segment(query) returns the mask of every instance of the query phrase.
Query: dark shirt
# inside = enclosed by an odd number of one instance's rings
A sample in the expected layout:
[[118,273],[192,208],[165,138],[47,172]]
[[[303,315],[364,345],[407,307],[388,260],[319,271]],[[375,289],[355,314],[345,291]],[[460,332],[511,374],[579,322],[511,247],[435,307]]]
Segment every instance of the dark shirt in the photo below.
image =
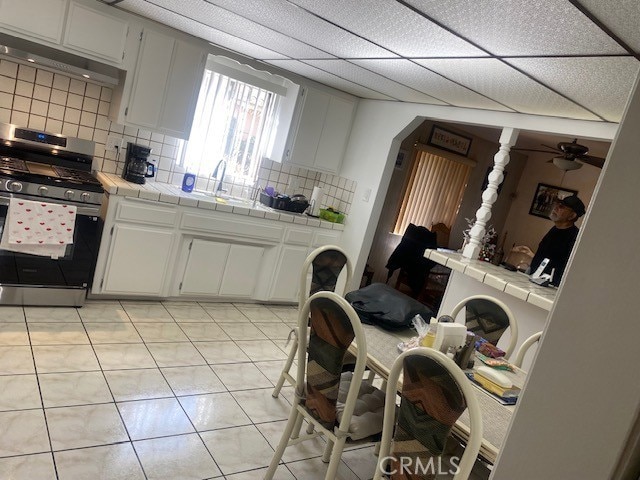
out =
[[556,269],[551,283],[558,286],[562,277],[571,252],[576,240],[579,230],[575,225],[565,229],[560,229],[554,226],[549,231],[542,239],[540,243],[537,251],[531,263],[530,272],[534,273],[542,261],[547,257],[550,261],[543,273],[550,273],[552,269]]

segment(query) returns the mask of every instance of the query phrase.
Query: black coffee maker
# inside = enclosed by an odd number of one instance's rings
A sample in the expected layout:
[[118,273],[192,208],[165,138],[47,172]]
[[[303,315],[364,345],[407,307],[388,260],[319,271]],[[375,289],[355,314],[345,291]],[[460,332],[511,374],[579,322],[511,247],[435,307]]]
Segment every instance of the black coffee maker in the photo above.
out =
[[152,150],[148,147],[138,145],[128,142],[125,163],[122,176],[125,180],[138,184],[144,184],[147,178],[154,177],[155,173],[155,165],[147,160]]

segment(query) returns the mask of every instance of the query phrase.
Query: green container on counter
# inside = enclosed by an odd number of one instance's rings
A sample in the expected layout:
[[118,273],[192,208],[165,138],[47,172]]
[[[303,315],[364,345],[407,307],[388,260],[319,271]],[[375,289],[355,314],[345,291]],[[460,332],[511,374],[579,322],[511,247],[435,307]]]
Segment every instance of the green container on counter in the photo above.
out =
[[340,223],[340,224],[344,223],[345,215],[342,213],[326,209],[320,209],[319,217],[324,220],[334,223]]

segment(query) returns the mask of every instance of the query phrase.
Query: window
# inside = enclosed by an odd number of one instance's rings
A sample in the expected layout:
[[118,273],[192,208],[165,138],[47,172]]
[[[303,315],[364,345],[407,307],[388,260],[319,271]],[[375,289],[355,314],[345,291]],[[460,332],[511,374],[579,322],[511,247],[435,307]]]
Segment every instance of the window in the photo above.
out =
[[283,114],[291,97],[297,98],[297,87],[293,95],[287,87],[294,84],[286,79],[263,72],[259,72],[232,60],[214,56],[207,64],[200,90],[191,133],[189,140],[180,144],[179,161],[185,170],[206,178],[210,177],[221,160],[226,160],[226,175],[236,181],[254,182],[262,158],[273,156],[278,130],[282,138],[282,129],[288,130],[289,123],[283,120]]
[[414,154],[415,159],[413,163],[397,220],[393,233],[402,235],[410,222],[419,225],[423,225],[429,228],[435,223],[443,223],[451,227],[457,214],[471,169],[471,161],[459,162],[434,154],[422,149],[415,149]]

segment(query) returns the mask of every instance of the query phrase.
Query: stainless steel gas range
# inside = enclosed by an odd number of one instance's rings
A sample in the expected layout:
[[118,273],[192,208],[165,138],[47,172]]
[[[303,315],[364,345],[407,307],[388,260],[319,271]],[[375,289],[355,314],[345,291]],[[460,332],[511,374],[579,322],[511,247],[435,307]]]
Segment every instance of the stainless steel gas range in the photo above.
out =
[[40,202],[42,206],[66,205],[74,207],[75,223],[72,228],[73,240],[64,246],[60,255],[51,256],[13,251],[3,239],[4,246],[0,246],[0,304],[21,305],[83,306],[93,276],[99,244],[101,226],[99,217],[104,191],[100,183],[91,173],[95,144],[91,141],[0,123],[0,236],[6,232],[8,212],[14,203]]

